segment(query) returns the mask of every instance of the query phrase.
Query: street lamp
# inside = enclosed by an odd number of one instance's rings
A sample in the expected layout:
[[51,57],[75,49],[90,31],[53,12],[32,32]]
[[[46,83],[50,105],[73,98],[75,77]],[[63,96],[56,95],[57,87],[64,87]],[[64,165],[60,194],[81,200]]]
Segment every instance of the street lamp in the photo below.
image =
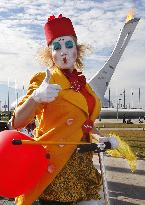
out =
[[116,111],[117,117],[116,115],[117,118],[117,122],[118,120],[118,106],[119,104],[117,100],[117,113]]
[[0,99],[0,113],[2,111],[1,106],[2,101]]
[[119,109],[121,108],[121,104],[120,101],[123,99],[119,98]]

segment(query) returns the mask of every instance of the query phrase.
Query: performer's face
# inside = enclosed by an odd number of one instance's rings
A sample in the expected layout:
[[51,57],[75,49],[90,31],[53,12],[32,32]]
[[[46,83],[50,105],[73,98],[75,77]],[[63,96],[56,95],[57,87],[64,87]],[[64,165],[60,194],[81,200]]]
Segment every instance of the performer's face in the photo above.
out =
[[57,66],[62,69],[72,69],[74,68],[74,64],[77,58],[77,51],[76,44],[74,40],[71,36],[61,36],[63,37],[56,38],[52,43],[51,50],[52,48],[52,56],[53,60],[56,65]]

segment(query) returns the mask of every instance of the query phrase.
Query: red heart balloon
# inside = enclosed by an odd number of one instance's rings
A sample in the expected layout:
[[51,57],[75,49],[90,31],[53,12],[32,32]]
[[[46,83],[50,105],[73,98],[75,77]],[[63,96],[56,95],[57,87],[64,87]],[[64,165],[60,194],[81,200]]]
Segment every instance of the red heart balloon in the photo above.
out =
[[28,191],[39,182],[40,179],[47,170],[49,162],[47,158],[47,153],[43,146],[41,145],[32,145],[28,144],[14,145],[12,143],[13,138],[14,139],[29,140],[34,140],[32,138],[20,132],[12,130],[6,130],[1,132],[0,133],[0,196],[11,198],[15,197],[27,192]]

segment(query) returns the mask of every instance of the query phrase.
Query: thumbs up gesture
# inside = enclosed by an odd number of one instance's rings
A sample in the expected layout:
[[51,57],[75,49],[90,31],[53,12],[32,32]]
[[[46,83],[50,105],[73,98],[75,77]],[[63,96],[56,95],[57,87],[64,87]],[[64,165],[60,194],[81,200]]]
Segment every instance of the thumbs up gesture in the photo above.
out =
[[41,103],[48,103],[54,101],[56,97],[57,97],[60,90],[61,90],[61,86],[57,84],[49,84],[49,82],[51,75],[50,71],[47,68],[46,72],[46,76],[39,88],[38,88],[33,92],[31,96],[36,102]]

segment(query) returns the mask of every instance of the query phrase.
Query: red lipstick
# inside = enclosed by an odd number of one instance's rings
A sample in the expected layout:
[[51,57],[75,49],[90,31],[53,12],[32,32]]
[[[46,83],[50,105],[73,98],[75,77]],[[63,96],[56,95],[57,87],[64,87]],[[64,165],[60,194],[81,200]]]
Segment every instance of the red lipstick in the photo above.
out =
[[64,56],[63,61],[66,65],[67,61],[66,56],[65,58]]

